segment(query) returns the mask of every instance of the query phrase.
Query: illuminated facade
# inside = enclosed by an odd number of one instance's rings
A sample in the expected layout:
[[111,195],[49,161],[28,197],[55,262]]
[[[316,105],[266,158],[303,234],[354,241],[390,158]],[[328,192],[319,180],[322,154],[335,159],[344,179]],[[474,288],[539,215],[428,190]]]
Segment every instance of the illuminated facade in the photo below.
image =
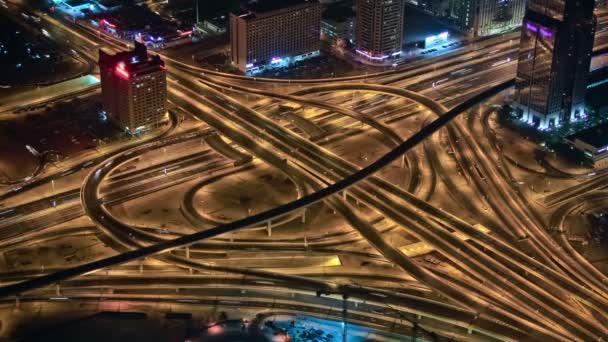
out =
[[445,44],[447,41],[449,37],[449,32],[445,32],[439,33],[439,34],[426,37],[424,41],[424,45],[423,48],[428,48],[436,45]]
[[356,49],[357,53],[371,60],[382,60],[399,55],[402,49],[404,21],[404,0],[357,0],[356,40]]
[[522,28],[515,93],[515,103],[523,112],[523,121],[543,129],[549,129],[558,125],[562,122],[584,117],[584,100],[590,64],[596,22],[593,12],[594,0],[571,1],[549,0],[531,0],[528,4],[528,10],[524,19]]
[[88,16],[86,21],[81,22],[98,31],[103,34],[108,34],[118,38],[129,42],[135,40],[146,45],[148,48],[161,49],[191,42],[192,28],[185,26],[181,26],[165,21],[157,14],[146,7],[136,6],[131,6],[107,13],[92,14]]
[[129,133],[137,133],[161,126],[167,121],[167,90],[165,65],[158,55],[154,56],[148,55],[145,45],[135,42],[135,48],[131,51],[120,52],[114,55],[107,54],[100,49],[99,56],[99,61],[102,91],[103,106],[109,120]]
[[344,20],[336,20],[332,18],[323,18],[321,26],[322,37],[326,40],[332,43],[332,45],[337,45],[342,46],[348,43],[354,43],[355,31],[355,25],[354,18],[344,18]]
[[525,12],[525,0],[462,0],[455,12],[457,13],[459,26],[464,31],[475,37],[495,34],[508,31],[516,28],[520,26]]
[[564,141],[573,148],[581,152],[585,159],[590,164],[597,168],[604,168],[608,167],[608,124],[602,124],[578,132],[573,135],[565,137]]
[[320,47],[320,30],[322,6],[318,1],[292,0],[266,0],[268,1],[250,3],[240,12],[230,14],[231,62],[240,70],[250,75],[267,69],[285,66],[297,61],[319,55]]
[[336,46],[344,46],[348,44],[353,44],[355,40],[355,17],[351,7],[342,6],[340,7],[333,7],[326,10],[323,14],[321,25],[321,37]]

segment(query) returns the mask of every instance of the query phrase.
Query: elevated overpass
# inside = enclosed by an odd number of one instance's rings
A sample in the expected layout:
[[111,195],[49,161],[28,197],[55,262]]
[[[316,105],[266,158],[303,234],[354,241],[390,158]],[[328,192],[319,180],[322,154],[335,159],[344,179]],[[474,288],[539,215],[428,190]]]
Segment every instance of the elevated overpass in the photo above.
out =
[[[285,215],[295,210],[299,210],[340,192],[367,178],[399,158],[406,152],[443,127],[466,110],[480,101],[514,85],[515,80],[511,79],[495,87],[491,88],[453,108],[373,163],[348,177],[325,188],[291,202],[252,216],[189,235],[133,250],[124,253],[63,270],[21,282],[0,287],[0,298],[18,295],[42,287],[51,285],[82,275],[113,266],[122,264],[189,245],[208,238],[265,222]],[[99,178],[111,170],[116,163],[120,163],[120,160],[110,160],[88,177]]]
[[588,78],[588,82],[587,89],[591,89],[604,84],[608,83],[608,65],[605,65],[597,69],[591,71]]

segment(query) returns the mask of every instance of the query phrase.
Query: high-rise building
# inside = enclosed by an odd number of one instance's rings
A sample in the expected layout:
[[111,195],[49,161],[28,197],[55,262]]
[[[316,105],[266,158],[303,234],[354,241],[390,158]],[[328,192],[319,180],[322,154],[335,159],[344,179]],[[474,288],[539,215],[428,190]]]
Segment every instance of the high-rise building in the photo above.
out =
[[594,0],[530,0],[523,24],[519,51],[517,75],[515,90],[515,103],[523,112],[523,120],[542,129],[546,129],[585,115],[584,110],[584,100],[594,39],[596,20],[593,14]]
[[357,53],[371,60],[382,60],[399,55],[402,49],[404,21],[404,0],[357,0],[356,43]]
[[508,31],[516,28],[520,26],[525,12],[525,0],[459,0],[455,8],[455,12],[458,18],[458,24],[461,30],[467,32],[474,37],[490,35]]
[[158,55],[149,56],[145,45],[136,42],[133,50],[120,52],[114,55],[108,54],[101,50],[99,52],[99,62],[102,90],[103,106],[109,120],[129,133],[137,133],[158,127],[167,121],[167,100],[166,69],[164,63]]
[[265,69],[285,66],[297,61],[319,55],[320,49],[320,29],[322,6],[317,0],[260,0],[246,4],[242,10],[230,15],[231,57],[232,63],[242,71],[250,74],[262,71]]

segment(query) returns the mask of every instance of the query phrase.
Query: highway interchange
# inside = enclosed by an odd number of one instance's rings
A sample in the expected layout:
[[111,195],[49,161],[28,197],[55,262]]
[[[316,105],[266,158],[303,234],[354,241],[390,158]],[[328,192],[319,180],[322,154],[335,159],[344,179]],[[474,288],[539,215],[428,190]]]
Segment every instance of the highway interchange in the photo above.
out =
[[[193,127],[181,127],[175,115],[167,132],[133,147],[126,147],[70,166],[58,173],[43,175],[5,191],[0,216],[0,250],[7,251],[64,237],[96,236],[116,254],[75,265],[5,273],[0,296],[5,303],[59,301],[159,301],[190,305],[209,305],[304,313],[409,334],[415,326],[424,329],[424,337],[444,336],[459,340],[599,341],[607,339],[608,285],[606,276],[574,249],[564,234],[552,235],[551,228],[564,232],[564,219],[574,210],[606,201],[604,173],[546,197],[546,213],[515,180],[520,170],[500,149],[488,120],[497,110],[497,102],[513,84],[517,53],[517,32],[480,41],[439,57],[412,62],[378,74],[317,80],[278,80],[242,77],[210,71],[164,56],[168,68],[169,98],[173,106],[196,122]],[[271,170],[286,177],[297,190],[297,198],[264,212],[257,212],[214,227],[207,226],[193,201],[203,184],[236,174],[245,174],[254,169]],[[121,218],[125,203],[172,190],[184,193],[177,206],[194,230],[130,224]],[[95,60],[98,47],[113,51],[124,48],[123,43],[53,17],[43,16],[43,23],[58,40],[68,38],[76,52]],[[370,267],[357,267],[353,263],[334,268],[286,263],[281,267],[248,267],[229,260],[271,259],[279,255],[324,260],[333,257],[369,262]],[[303,225],[323,215],[338,216],[349,229],[304,235],[288,227],[297,222]],[[429,243],[442,260],[440,265],[405,255],[393,236]],[[338,144],[378,145],[376,154],[361,152],[359,160],[341,155]],[[28,193],[69,177],[74,179],[57,192],[41,197]],[[600,12],[596,48],[606,49],[608,15]],[[402,184],[381,172],[391,167],[407,175]],[[285,120],[285,103],[297,107],[297,120]],[[431,200],[442,196],[456,203],[444,210]],[[483,223],[492,233],[478,230],[476,224]],[[64,224],[75,221],[87,223],[77,227]],[[465,242],[456,233],[469,237]]]

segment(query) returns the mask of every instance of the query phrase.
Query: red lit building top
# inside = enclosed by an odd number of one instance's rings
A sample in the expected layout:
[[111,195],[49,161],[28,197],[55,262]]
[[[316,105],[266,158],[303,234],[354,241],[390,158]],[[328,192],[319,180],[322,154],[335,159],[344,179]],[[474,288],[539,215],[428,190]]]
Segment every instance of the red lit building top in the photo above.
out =
[[122,76],[133,75],[139,75],[164,69],[165,65],[158,55],[151,56],[147,53],[147,49],[145,45],[135,42],[135,46],[133,50],[120,52],[113,55],[106,53],[100,49],[99,60],[100,67],[119,69],[121,70],[120,75]]

